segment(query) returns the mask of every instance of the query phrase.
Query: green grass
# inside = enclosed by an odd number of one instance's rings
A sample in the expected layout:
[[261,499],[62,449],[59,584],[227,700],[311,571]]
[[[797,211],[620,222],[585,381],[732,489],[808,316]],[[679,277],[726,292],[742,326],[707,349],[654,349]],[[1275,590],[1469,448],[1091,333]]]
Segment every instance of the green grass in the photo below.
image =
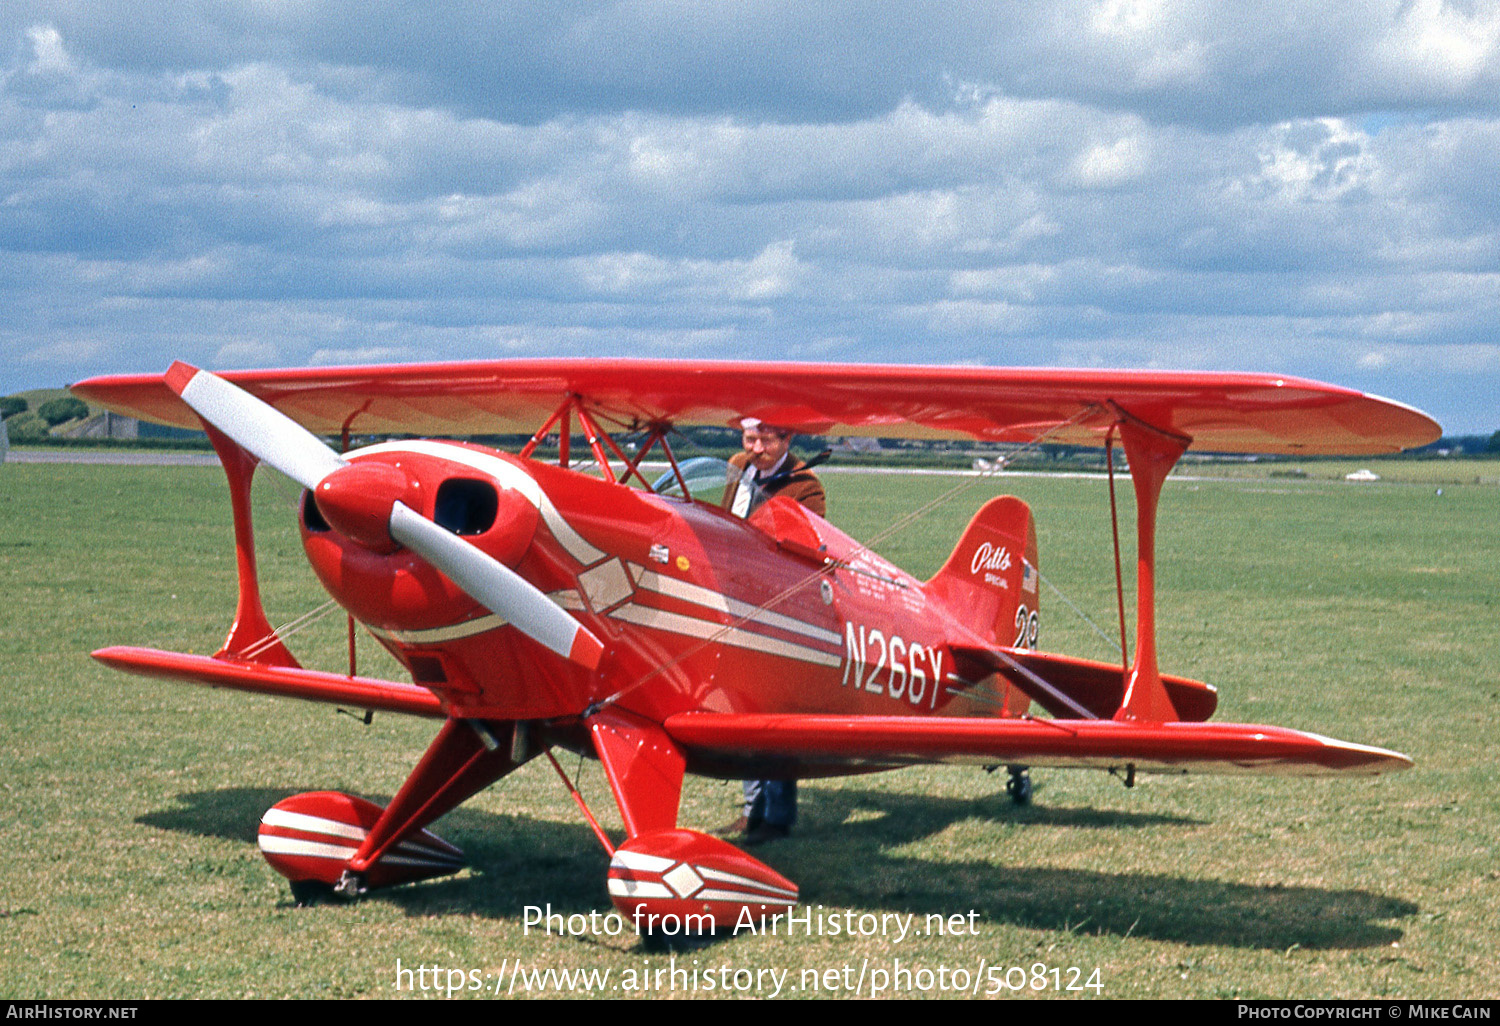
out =
[[1434,486],[1500,484],[1500,459],[1489,457],[1412,458],[1408,457],[1367,457],[1363,458],[1326,458],[1301,461],[1283,458],[1268,462],[1250,462],[1227,460],[1184,463],[1181,474],[1219,478],[1253,478],[1283,481],[1289,478],[1317,481],[1342,481],[1347,474],[1362,469],[1373,470],[1386,483],[1426,484]]
[[[1012,809],[997,776],[946,767],[804,784],[799,831],[763,856],[797,883],[814,911],[976,915],[976,937],[739,936],[677,955],[678,964],[784,971],[878,968],[1079,967],[1099,970],[1105,997],[1490,997],[1499,991],[1500,815],[1491,743],[1500,703],[1495,601],[1500,585],[1500,487],[1382,484],[1265,480],[1171,482],[1163,495],[1160,564],[1162,666],[1220,686],[1220,719],[1277,723],[1409,752],[1418,768],[1388,778],[1337,780],[1143,777],[1132,791],[1102,773],[1038,771],[1035,807]],[[549,903],[563,913],[606,910],[605,857],[546,763],[533,763],[447,817],[437,829],[468,852],[473,868],[455,878],[383,892],[353,906],[296,909],[252,841],[260,814],[281,796],[326,787],[386,799],[425,748],[435,725],[380,714],[369,727],[327,708],[119,676],[90,661],[90,649],[123,642],[212,653],[232,616],[234,563],[225,489],[217,469],[6,465],[0,468],[0,841],[0,993],[7,997],[393,997],[396,964],[498,972],[505,965],[626,971],[670,966],[669,956],[644,952],[631,937],[556,937],[523,930],[524,906]],[[1107,493],[1100,481],[1025,478],[1000,483],[1034,504],[1044,575],[1114,635]],[[260,553],[271,619],[283,622],[324,601],[295,539],[290,486],[269,475],[257,485]],[[956,481],[828,474],[832,518],[867,538]],[[1000,486],[984,481],[880,548],[919,576],[936,569],[970,513]],[[1043,647],[1112,660],[1108,644],[1044,590]],[[692,780],[685,791],[683,823],[706,828],[732,818],[737,784]],[[318,666],[342,666],[343,620],[331,616],[292,644]],[[607,828],[619,822],[597,763],[564,760]],[[361,648],[362,670],[390,673],[371,643]]]

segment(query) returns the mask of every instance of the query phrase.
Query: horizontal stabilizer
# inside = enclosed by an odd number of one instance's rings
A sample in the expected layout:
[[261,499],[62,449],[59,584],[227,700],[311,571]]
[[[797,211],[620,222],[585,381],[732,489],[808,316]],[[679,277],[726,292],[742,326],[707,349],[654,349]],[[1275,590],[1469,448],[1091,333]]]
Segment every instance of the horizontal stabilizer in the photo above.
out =
[[[1109,664],[1051,653],[1008,648],[998,649],[973,646],[953,646],[961,675],[975,680],[992,672],[1000,674],[1054,716],[1067,719],[1112,718],[1123,700],[1125,671],[1119,664]],[[1217,689],[1199,681],[1163,674],[1161,680],[1181,721],[1200,722],[1211,718],[1217,706]]]
[[827,715],[727,714],[687,712],[668,717],[663,726],[693,759],[755,761],[795,766],[817,776],[819,767],[886,767],[917,763],[1000,764],[1111,769],[1132,767],[1141,772],[1286,775],[1369,775],[1409,768],[1412,760],[1396,752],[1274,726],[1177,722],[1146,723],[1091,720],[1001,719],[937,717],[870,717]]
[[213,687],[219,687],[367,709],[438,718],[445,718],[438,698],[426,688],[413,684],[276,666],[135,647],[120,646],[96,650],[92,657],[112,668],[139,675]]

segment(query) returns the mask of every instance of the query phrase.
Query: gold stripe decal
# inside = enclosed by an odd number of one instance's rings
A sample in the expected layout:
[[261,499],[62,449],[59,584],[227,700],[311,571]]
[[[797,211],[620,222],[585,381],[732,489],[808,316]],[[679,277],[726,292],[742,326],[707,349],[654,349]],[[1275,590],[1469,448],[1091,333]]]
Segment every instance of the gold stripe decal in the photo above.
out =
[[658,573],[644,568],[640,574],[639,586],[643,589],[729,614],[733,616],[801,635],[832,645],[843,645],[842,635],[788,616],[761,608],[704,587]]
[[507,622],[495,613],[443,627],[413,630],[398,630],[379,628],[367,625],[367,629],[378,637],[406,644],[435,644],[473,636],[505,626]]
[[714,640],[732,646],[834,668],[842,665],[842,653],[836,655],[726,625],[630,603],[609,613],[611,618],[680,635]]

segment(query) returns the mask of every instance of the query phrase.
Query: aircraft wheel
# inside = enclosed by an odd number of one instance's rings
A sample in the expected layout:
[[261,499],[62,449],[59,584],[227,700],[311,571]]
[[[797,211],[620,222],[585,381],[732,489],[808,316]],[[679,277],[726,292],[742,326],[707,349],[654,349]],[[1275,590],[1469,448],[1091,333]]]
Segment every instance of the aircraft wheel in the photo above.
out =
[[1027,806],[1031,804],[1033,793],[1033,785],[1027,767],[1008,767],[1009,777],[1006,786],[1006,792],[1013,803],[1018,806]]
[[658,931],[650,930],[644,930],[639,935],[640,944],[643,951],[653,954],[674,954],[681,949],[681,938],[667,936]]
[[298,880],[289,882],[295,905],[300,908],[330,903],[335,899],[335,893],[333,887],[323,882],[314,880]]
[[639,938],[641,950],[646,953],[671,955],[703,949],[715,943],[720,935],[715,933],[709,933],[689,935],[669,935],[657,930],[647,930],[640,931]]

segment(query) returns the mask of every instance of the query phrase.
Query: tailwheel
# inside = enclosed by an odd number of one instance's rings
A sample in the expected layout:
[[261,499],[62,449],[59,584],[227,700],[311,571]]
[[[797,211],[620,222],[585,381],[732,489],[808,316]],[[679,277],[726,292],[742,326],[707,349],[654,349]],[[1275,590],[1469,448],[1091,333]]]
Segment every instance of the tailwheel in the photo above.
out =
[[1015,805],[1024,807],[1032,803],[1033,787],[1029,772],[1029,768],[1024,766],[1007,766],[1009,776],[1006,785],[1006,793]]

